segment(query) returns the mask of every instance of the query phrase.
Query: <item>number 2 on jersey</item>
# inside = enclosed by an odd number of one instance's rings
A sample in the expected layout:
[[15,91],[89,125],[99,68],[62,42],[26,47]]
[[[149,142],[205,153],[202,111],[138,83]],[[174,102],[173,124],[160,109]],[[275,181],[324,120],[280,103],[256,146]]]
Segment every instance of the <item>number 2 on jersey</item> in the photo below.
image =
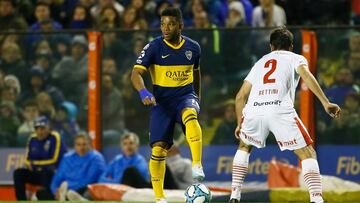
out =
[[269,68],[270,66],[270,70],[264,75],[263,82],[264,84],[271,83],[275,83],[276,80],[273,78],[269,78],[273,72],[274,72],[276,68],[277,62],[275,59],[272,59],[268,60],[265,64],[264,68]]

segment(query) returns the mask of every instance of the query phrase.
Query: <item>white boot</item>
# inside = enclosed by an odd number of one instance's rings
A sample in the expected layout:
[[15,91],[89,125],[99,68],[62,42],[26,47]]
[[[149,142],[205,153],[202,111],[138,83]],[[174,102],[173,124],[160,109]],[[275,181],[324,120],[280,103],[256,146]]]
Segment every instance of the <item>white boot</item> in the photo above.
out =
[[89,201],[89,200],[85,198],[75,191],[74,190],[70,190],[68,191],[66,197],[67,195],[68,200],[73,201]]
[[58,190],[59,194],[59,201],[66,201],[66,195],[68,188],[68,184],[65,180],[64,182],[62,182]]

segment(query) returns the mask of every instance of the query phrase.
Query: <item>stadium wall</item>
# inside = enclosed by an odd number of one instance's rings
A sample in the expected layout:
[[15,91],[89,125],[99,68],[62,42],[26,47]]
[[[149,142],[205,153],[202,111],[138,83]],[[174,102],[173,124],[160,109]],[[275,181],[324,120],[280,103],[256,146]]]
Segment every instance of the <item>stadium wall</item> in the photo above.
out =
[[[360,148],[358,145],[344,146],[320,145],[317,149],[321,172],[325,175],[331,175],[356,182],[360,182]],[[208,146],[204,147],[204,159],[203,163],[207,177],[207,181],[231,181],[231,169],[233,156],[237,146],[229,145],[221,145],[219,146]],[[247,177],[247,181],[267,181],[267,174],[270,160],[274,159],[297,165],[297,159],[295,155],[289,151],[281,152],[276,145],[270,145],[263,149],[255,149],[250,157],[249,174]],[[24,154],[25,150],[21,148],[4,148],[0,150],[0,184],[5,185],[12,185],[12,174],[14,169],[23,166],[25,159]],[[104,148],[103,153],[107,161],[110,161],[113,157],[119,153],[118,146]],[[140,148],[140,153],[142,154],[148,159],[150,149],[147,145]],[[190,158],[190,152],[186,146],[180,148],[183,156]]]

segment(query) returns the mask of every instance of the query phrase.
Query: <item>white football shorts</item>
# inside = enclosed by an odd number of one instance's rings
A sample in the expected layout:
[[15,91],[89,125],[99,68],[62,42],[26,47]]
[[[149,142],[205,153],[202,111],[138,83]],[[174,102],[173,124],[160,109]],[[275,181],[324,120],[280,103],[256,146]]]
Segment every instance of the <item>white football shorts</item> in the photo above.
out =
[[279,146],[281,151],[286,150],[294,150],[299,149],[313,143],[313,142],[305,127],[298,116],[296,112],[291,113],[282,114],[278,113],[271,113],[263,115],[253,115],[255,116],[244,115],[243,120],[241,126],[241,130],[240,137],[243,142],[248,145],[252,145],[258,147],[256,148],[261,148],[265,147],[267,137],[270,131],[273,133]]

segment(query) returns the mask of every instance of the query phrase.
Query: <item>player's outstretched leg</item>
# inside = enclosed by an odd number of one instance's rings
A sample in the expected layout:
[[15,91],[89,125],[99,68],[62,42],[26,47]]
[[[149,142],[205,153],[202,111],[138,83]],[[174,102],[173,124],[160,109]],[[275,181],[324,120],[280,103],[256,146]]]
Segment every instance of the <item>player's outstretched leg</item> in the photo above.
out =
[[322,184],[320,172],[318,163],[316,157],[316,153],[312,146],[310,145],[300,149],[295,150],[294,153],[298,156],[301,161],[302,169],[302,173],[304,180],[304,181],[308,188],[310,196],[310,202],[321,203],[325,202],[324,201],[322,197]]
[[202,158],[202,133],[201,128],[197,119],[197,113],[195,109],[191,108],[185,108],[182,112],[182,121],[185,126],[185,132],[187,141],[190,147],[190,149],[192,156],[192,174],[194,179],[200,181],[204,179],[205,177],[202,166],[201,162]]
[[252,147],[243,143],[244,142],[240,141],[240,144],[238,149],[233,160],[232,177],[232,191],[229,203],[235,203],[240,202],[241,194],[241,188],[248,170],[250,152]]
[[164,183],[165,169],[165,159],[167,155],[167,149],[166,144],[162,143],[155,143],[152,148],[152,152],[151,157],[149,164],[149,168],[151,177],[152,186],[155,194],[156,202],[159,203],[166,203],[163,187]]

